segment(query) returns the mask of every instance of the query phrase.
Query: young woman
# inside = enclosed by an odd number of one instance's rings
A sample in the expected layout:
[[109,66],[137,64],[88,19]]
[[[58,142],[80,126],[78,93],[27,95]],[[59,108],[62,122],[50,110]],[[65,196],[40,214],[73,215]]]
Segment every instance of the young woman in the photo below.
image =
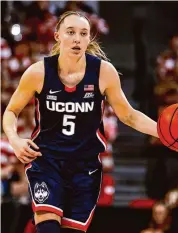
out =
[[[101,164],[99,160],[99,153],[106,149],[106,141],[104,137],[104,132],[102,118],[104,107],[104,101],[106,97],[119,119],[124,123],[143,133],[158,137],[155,122],[141,112],[134,110],[128,102],[121,88],[119,76],[112,64],[108,62],[104,53],[96,42],[91,39],[90,34],[90,24],[89,20],[78,12],[67,12],[60,16],[54,35],[57,42],[52,51],[52,56],[47,57],[42,61],[35,63],[26,70],[21,79],[18,87],[12,97],[4,115],[3,122],[4,129],[13,148],[17,157],[21,162],[26,164],[25,170],[28,178],[36,227],[38,232],[42,233],[77,232],[86,232],[91,221],[100,191],[100,186],[102,175],[102,171]],[[32,134],[32,140],[19,138],[16,124],[18,115],[34,95],[36,99],[36,111],[35,116],[36,122],[36,126]]]

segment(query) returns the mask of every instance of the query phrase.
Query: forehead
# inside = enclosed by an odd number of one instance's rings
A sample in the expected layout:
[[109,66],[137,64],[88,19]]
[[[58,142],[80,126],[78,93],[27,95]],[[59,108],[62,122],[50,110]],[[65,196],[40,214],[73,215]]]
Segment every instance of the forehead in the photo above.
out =
[[155,207],[155,211],[165,211],[166,209],[166,207],[162,205],[159,205]]
[[65,28],[72,27],[81,29],[85,28],[89,30],[90,28],[90,26],[88,20],[83,17],[81,17],[77,15],[71,15],[67,17],[66,17],[61,25],[62,26]]

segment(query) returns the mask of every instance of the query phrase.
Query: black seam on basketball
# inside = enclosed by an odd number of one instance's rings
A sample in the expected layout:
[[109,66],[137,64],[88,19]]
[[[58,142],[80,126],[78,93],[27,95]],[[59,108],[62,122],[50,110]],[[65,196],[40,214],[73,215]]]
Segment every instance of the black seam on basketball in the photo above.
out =
[[174,111],[172,115],[171,120],[169,126],[169,132],[171,136],[175,141],[177,139],[173,137],[171,130],[171,126],[173,118],[175,114],[178,109],[178,106]]
[[176,150],[177,148],[172,145],[173,144],[177,141],[175,141],[171,144],[167,141],[164,136],[161,130],[160,123],[161,115],[163,114],[161,114],[158,120],[159,129],[161,134],[163,138],[167,143],[169,146],[166,146],[169,148],[171,146],[175,148]]
[[169,147],[172,146],[177,149],[177,147],[173,146],[177,141],[178,143],[178,139],[174,139],[176,140],[171,144],[170,143]]

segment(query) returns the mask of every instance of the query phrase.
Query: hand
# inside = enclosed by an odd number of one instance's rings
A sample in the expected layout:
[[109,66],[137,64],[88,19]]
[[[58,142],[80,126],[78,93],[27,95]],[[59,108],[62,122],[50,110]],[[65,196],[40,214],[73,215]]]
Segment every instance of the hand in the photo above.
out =
[[25,163],[29,163],[36,159],[38,156],[42,156],[43,155],[39,152],[37,152],[30,148],[30,146],[31,146],[36,149],[40,149],[39,148],[33,141],[29,139],[24,139],[18,138],[12,141],[11,140],[11,144],[14,150],[14,152],[16,156],[21,162],[25,164]]

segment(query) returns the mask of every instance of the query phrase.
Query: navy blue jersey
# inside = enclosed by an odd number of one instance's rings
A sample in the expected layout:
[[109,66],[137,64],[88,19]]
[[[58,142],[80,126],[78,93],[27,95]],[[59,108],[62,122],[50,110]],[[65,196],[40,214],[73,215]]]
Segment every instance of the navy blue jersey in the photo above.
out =
[[43,87],[40,94],[36,93],[35,95],[36,99],[36,107],[35,116],[36,126],[32,134],[32,138],[37,145],[39,146],[41,151],[49,151],[50,157],[61,158],[66,158],[69,156],[86,158],[96,154],[102,152],[106,149],[106,141],[104,135],[104,130],[102,118],[104,107],[104,101],[105,97],[100,93],[99,86],[99,77],[101,60],[93,55],[86,54],[86,70],[83,79],[74,88],[69,88],[62,83],[58,75],[58,59],[59,55],[60,54],[44,58],[45,74]]

